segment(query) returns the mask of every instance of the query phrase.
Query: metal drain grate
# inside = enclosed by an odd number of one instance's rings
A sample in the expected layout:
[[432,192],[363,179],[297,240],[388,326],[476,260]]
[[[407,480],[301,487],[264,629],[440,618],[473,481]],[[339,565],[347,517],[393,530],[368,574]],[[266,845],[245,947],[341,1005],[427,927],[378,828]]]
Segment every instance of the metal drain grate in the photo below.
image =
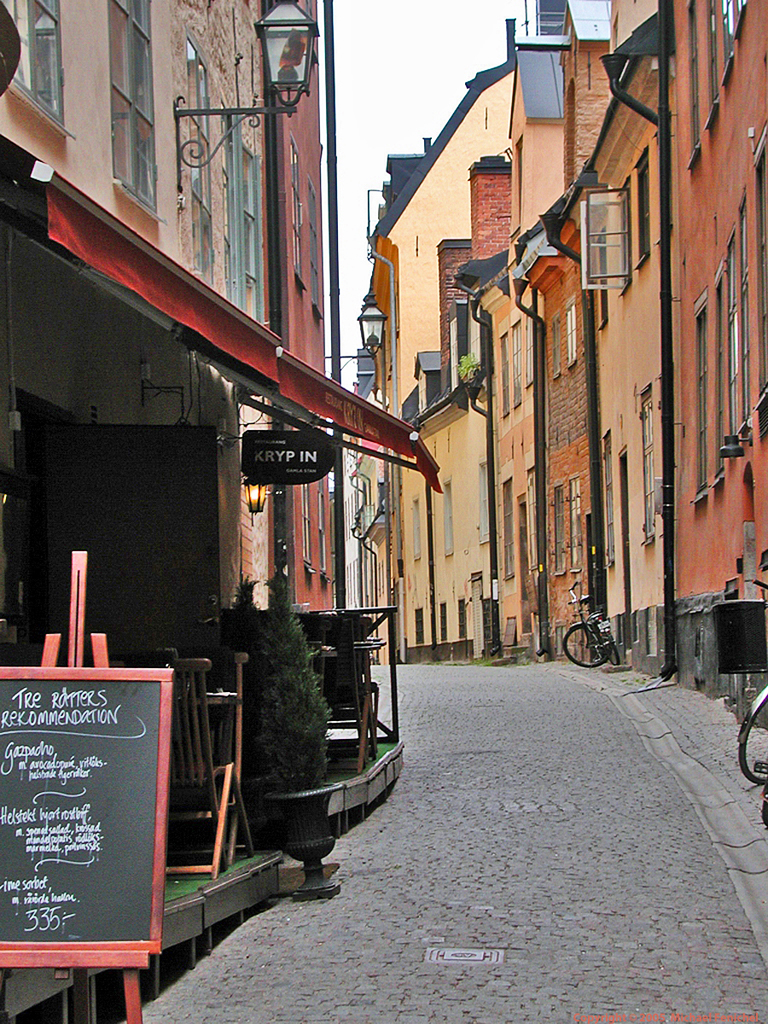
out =
[[426,950],[425,962],[449,964],[483,963],[488,964],[504,963],[504,949],[462,949],[438,947],[433,947]]

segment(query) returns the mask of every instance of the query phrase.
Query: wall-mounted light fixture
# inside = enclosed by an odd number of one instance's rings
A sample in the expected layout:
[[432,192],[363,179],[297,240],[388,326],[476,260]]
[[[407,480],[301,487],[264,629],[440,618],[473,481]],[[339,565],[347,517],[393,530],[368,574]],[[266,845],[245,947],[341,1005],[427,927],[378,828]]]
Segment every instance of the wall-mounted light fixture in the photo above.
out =
[[744,445],[752,445],[751,433],[746,436],[742,436],[738,434],[725,435],[724,439],[724,443],[719,452],[720,458],[740,458],[745,456]]
[[[178,96],[173,105],[176,133],[177,171],[177,191],[182,192],[182,164],[197,169],[208,166],[219,150],[243,121],[250,119],[255,126],[262,115],[292,114],[301,96],[309,93],[311,73],[316,60],[314,43],[319,34],[318,24],[293,0],[280,0],[255,24],[254,28],[261,45],[265,72],[265,89],[278,101],[272,106],[256,106],[255,96],[251,107],[186,109],[184,96]],[[227,126],[217,144],[211,148],[198,132],[182,143],[180,126],[182,118],[204,118],[217,115],[226,119]]]
[[268,493],[268,485],[264,483],[257,483],[247,480],[244,483],[246,499],[250,513],[253,514],[261,513],[264,509]]
[[388,317],[377,305],[373,292],[369,292],[364,301],[361,313],[358,318],[363,345],[374,357],[383,344],[385,325]]

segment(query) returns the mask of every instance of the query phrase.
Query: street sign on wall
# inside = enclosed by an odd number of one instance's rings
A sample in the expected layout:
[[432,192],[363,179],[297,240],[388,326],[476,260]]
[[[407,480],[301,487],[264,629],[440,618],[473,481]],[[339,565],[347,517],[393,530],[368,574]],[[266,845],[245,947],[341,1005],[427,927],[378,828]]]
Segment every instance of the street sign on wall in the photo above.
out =
[[249,430],[243,435],[241,465],[243,475],[253,483],[304,484],[321,479],[334,467],[335,449],[329,438],[323,432],[311,430],[289,431],[265,430]]

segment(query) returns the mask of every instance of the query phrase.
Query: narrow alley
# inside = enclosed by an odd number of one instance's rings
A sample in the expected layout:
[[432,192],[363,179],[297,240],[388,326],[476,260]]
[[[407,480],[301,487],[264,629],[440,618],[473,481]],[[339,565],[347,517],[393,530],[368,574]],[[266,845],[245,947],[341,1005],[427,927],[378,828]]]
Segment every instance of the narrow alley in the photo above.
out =
[[252,917],[144,1010],[145,1024],[312,1024],[353,1021],[357,1024],[483,1024],[594,1021],[759,1020],[768,1008],[765,934],[768,850],[760,817],[759,791],[740,777],[736,760],[736,721],[719,703],[678,687],[631,695],[648,680],[626,673],[579,672],[553,665],[501,668],[416,666],[399,670],[405,769],[388,802],[338,842],[331,859],[337,863],[342,893],[332,901],[298,904],[285,899]]

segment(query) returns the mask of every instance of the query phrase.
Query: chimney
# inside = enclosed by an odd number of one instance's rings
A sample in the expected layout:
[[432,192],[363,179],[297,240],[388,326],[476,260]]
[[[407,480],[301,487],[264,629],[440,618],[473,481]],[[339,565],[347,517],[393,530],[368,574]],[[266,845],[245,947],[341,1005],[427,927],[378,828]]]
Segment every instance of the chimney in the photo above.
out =
[[472,259],[485,259],[509,247],[511,219],[511,163],[503,156],[484,156],[470,168],[470,200],[472,243]]

